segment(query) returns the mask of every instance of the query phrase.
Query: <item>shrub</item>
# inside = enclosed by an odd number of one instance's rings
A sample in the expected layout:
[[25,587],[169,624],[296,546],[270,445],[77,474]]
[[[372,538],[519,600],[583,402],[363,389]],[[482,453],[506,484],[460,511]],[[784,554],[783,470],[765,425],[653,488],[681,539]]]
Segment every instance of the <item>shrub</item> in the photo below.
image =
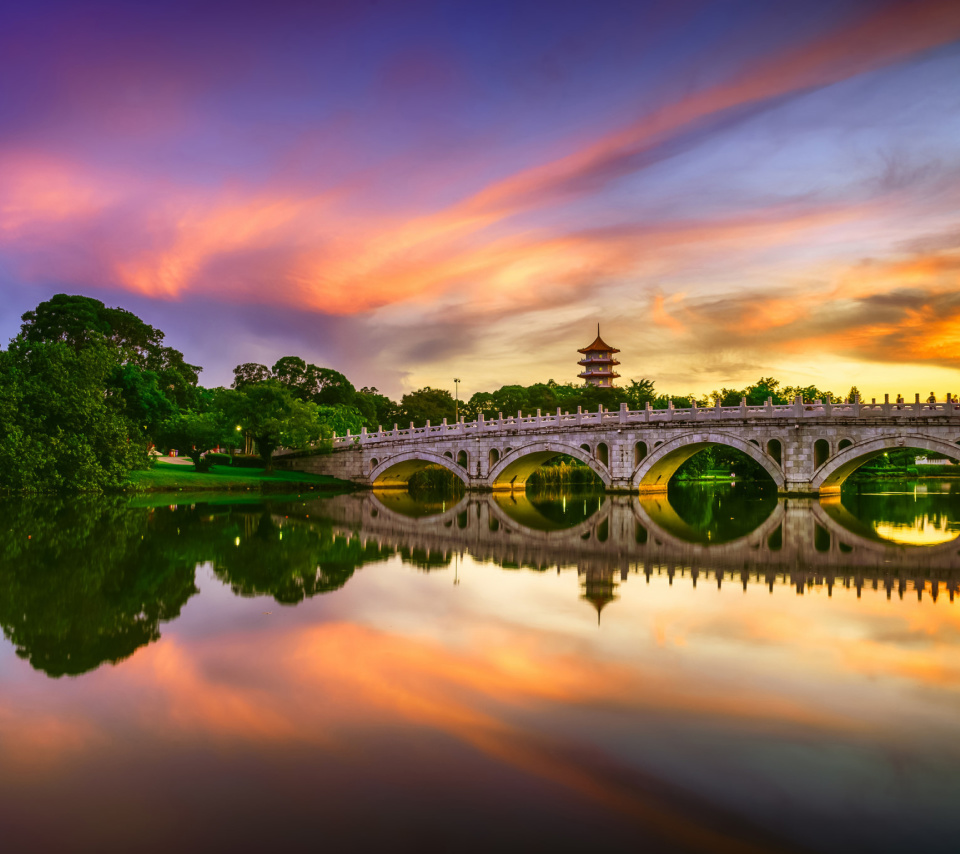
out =
[[205,459],[208,460],[210,465],[224,465],[228,466],[232,464],[232,459],[229,454],[214,452],[209,452],[205,455]]
[[258,455],[237,454],[232,457],[232,465],[243,468],[264,468],[264,463],[261,457]]

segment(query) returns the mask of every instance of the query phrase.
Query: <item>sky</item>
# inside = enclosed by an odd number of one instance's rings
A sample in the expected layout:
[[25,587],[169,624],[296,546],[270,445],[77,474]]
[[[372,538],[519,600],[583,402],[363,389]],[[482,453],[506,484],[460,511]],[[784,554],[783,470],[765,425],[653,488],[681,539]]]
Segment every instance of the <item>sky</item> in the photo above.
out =
[[955,0],[690,2],[327,2],[36,2],[0,5],[0,343],[17,334],[21,314],[56,293],[82,293],[128,309],[162,330],[210,386],[230,383],[234,364],[298,355],[394,396],[427,385],[473,394],[509,383],[576,381],[578,353],[597,333],[620,351],[622,379],[650,378],[659,392],[700,394],[769,377],[844,394],[855,383],[864,396],[960,393],[960,5]]

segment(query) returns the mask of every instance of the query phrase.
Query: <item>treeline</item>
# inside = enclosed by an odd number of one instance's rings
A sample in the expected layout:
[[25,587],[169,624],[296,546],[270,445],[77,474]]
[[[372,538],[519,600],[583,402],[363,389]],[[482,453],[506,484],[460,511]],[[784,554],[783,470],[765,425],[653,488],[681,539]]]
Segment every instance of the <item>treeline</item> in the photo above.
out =
[[[770,398],[784,404],[799,392],[808,400],[830,395],[816,388],[781,387],[775,379],[767,377],[744,389],[722,389],[707,397],[658,394],[651,380],[641,379],[610,389],[549,381],[528,386],[508,385],[458,402],[448,390],[426,387],[410,392],[395,402],[375,388],[356,388],[344,374],[290,355],[269,366],[253,362],[236,366],[231,388],[205,388],[199,384],[200,367],[187,363],[182,353],[164,344],[164,333],[122,308],[110,308],[92,298],[59,294],[23,315],[20,332],[0,354],[0,490],[22,492],[73,491],[107,491],[123,488],[129,470],[148,467],[151,448],[176,449],[189,455],[200,470],[210,462],[209,451],[218,447],[256,452],[269,470],[277,447],[329,449],[331,435],[429,423],[521,413],[616,409],[624,402],[631,408],[679,406],[739,403],[743,396],[754,406]],[[693,466],[721,467],[719,448]]]

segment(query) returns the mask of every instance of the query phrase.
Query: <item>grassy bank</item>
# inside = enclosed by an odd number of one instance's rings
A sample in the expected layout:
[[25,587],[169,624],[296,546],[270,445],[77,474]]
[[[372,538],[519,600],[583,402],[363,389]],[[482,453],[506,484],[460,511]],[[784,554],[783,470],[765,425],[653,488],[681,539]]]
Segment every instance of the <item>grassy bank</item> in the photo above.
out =
[[212,466],[208,473],[198,473],[190,466],[159,462],[149,470],[130,472],[129,479],[133,491],[193,491],[216,490],[220,491],[239,490],[286,491],[305,489],[325,491],[348,491],[354,489],[354,484],[324,475],[317,475],[299,472],[279,471],[267,473],[261,468],[236,468],[229,466]]

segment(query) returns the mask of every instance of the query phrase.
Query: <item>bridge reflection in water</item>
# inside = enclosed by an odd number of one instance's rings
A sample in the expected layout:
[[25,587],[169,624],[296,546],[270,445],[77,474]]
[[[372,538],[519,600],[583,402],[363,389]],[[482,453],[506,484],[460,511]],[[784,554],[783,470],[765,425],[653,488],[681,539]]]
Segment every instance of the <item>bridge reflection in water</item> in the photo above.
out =
[[908,591],[938,599],[945,592],[952,603],[960,582],[960,539],[954,538],[930,546],[912,546],[887,540],[848,511],[839,500],[827,501],[805,498],[772,500],[762,508],[762,521],[740,535],[720,543],[687,522],[665,496],[643,499],[635,496],[569,497],[581,517],[563,525],[543,502],[525,495],[469,495],[449,503],[440,502],[427,509],[401,492],[349,494],[312,502],[291,510],[288,524],[299,514],[331,519],[341,535],[358,536],[383,548],[425,554],[430,564],[446,565],[458,554],[507,566],[562,570],[574,566],[582,577],[586,595],[599,609],[616,597],[616,588],[633,574],[688,579],[695,585],[704,580],[739,584],[746,591],[750,584],[791,586],[800,594],[810,587],[823,587],[829,595],[836,584],[861,592],[864,586],[903,597]]

